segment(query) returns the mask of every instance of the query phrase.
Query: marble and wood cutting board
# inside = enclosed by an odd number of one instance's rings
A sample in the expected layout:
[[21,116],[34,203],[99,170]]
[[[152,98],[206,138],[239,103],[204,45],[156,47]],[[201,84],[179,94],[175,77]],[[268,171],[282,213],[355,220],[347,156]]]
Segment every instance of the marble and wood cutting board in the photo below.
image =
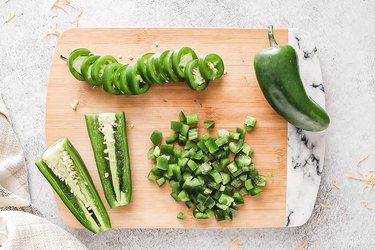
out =
[[[268,46],[267,29],[180,28],[94,28],[90,29],[74,29],[64,32],[58,42],[52,62],[48,86],[46,117],[46,144],[50,144],[60,137],[67,136],[80,153],[107,208],[114,228],[198,228],[221,227],[239,228],[300,226],[305,223],[311,215],[319,187],[324,158],[324,133],[310,133],[293,127],[278,116],[266,102],[257,83],[253,67],[253,58],[259,50]],[[247,141],[255,150],[253,160],[261,174],[272,174],[274,179],[260,196],[253,197],[247,196],[244,204],[233,221],[216,222],[214,218],[207,220],[196,220],[183,203],[177,203],[171,198],[169,185],[160,188],[153,182],[147,180],[147,174],[151,167],[151,162],[147,160],[146,153],[150,146],[149,136],[154,129],[160,130],[166,135],[170,134],[170,121],[178,119],[180,109],[187,113],[197,113],[200,120],[200,134],[204,133],[203,120],[211,119],[216,121],[215,128],[233,130],[237,127],[242,127],[246,116],[251,115],[257,117],[258,122],[255,130],[247,134]],[[72,50],[81,47],[89,48],[95,55],[122,55],[121,63],[131,63],[128,55],[136,56],[146,52],[155,52],[168,49],[172,50],[184,46],[192,47],[199,55],[210,52],[220,54],[224,60],[227,73],[222,79],[211,82],[207,90],[200,92],[191,91],[184,83],[170,83],[165,86],[154,86],[146,94],[137,96],[112,96],[107,94],[100,88],[92,88],[72,77],[65,62],[60,59],[60,55],[68,56]],[[122,111],[126,113],[133,183],[133,195],[131,205],[111,210],[106,203],[100,183],[84,121],[84,113],[113,112]],[[316,48],[309,34],[298,29],[275,29],[275,35],[280,45],[288,43],[298,51],[301,73],[307,92],[316,101],[324,107],[324,88]],[[68,225],[74,227],[82,227],[57,196],[57,202],[62,220]],[[181,210],[188,216],[184,221],[175,218]],[[77,111],[73,111],[70,105],[76,99],[80,102]],[[155,40],[160,45],[155,47]]]

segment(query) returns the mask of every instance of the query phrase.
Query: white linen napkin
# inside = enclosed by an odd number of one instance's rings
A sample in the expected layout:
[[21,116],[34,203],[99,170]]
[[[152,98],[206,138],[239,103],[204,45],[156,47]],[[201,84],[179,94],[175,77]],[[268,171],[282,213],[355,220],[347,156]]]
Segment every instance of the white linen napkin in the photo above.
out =
[[31,203],[28,189],[27,174],[23,151],[11,126],[9,117],[4,103],[0,94],[0,249],[31,249],[62,249],[66,250],[71,249],[88,249],[70,234],[56,225],[41,217],[40,213]]

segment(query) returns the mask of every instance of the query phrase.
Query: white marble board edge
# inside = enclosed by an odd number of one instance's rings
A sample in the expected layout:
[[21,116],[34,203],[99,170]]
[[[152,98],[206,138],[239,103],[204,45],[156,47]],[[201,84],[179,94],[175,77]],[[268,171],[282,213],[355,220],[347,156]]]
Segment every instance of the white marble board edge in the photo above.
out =
[[[301,226],[307,222],[311,216],[319,189],[324,162],[325,146],[325,132],[314,133],[295,128],[292,124],[288,124],[287,181],[286,214],[286,226],[289,227]],[[325,91],[316,47],[309,33],[297,28],[288,28],[288,44],[294,47],[298,55],[299,61],[299,67],[302,80],[307,93],[312,99],[325,109]]]

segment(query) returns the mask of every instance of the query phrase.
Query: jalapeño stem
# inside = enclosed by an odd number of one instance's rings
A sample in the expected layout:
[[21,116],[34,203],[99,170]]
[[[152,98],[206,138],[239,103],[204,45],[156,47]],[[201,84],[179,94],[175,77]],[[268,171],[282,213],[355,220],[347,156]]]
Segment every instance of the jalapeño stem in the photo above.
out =
[[273,25],[269,25],[268,28],[268,37],[270,44],[271,47],[274,47],[278,45],[275,39],[273,31]]
[[60,58],[65,61],[68,62],[68,58],[64,57],[66,56],[60,55]]

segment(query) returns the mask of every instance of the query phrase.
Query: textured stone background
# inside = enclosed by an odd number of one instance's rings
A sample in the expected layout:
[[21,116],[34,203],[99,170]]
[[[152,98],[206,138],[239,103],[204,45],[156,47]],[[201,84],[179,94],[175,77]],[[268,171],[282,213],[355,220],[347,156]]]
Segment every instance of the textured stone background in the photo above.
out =
[[[50,187],[33,165],[34,160],[44,150],[44,128],[46,88],[50,63],[56,41],[55,37],[44,38],[45,33],[53,29],[54,23],[59,23],[59,31],[73,26],[70,22],[78,12],[67,8],[68,14],[58,9],[50,10],[52,0],[42,1],[0,0],[0,20],[14,13],[17,17],[5,25],[0,21],[0,91],[9,109],[15,130],[19,137],[26,154],[29,171],[30,188],[33,202],[42,212],[46,218],[66,228],[91,249],[225,249],[231,239],[237,239],[244,249],[295,249],[305,240],[310,241],[308,249],[374,249],[375,212],[364,207],[363,201],[375,203],[374,192],[363,192],[364,184],[346,178],[350,174],[355,174],[357,160],[367,154],[371,156],[362,164],[361,171],[369,170],[375,162],[375,111],[375,2],[367,0],[295,1],[290,0],[276,1],[253,0],[231,1],[128,1],[72,0],[73,4],[80,7],[84,12],[80,20],[80,27],[115,26],[123,27],[136,26],[223,27],[264,27],[268,25],[303,28],[312,34],[317,46],[325,83],[327,107],[332,121],[327,138],[326,157],[320,193],[313,216],[307,224],[298,228],[273,229],[191,230],[114,230],[97,235],[92,235],[86,231],[69,229],[62,225]],[[333,208],[324,210],[324,218],[318,219],[323,202],[329,203]],[[332,181],[340,183],[342,190],[332,188]]]

